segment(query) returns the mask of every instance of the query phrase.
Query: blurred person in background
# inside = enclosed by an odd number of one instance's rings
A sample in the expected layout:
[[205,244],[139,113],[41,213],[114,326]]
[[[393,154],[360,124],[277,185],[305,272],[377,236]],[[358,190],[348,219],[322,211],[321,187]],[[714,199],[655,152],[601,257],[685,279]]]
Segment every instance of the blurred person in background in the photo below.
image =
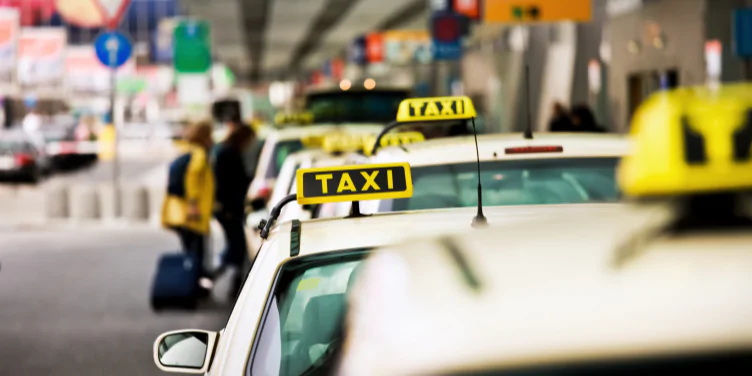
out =
[[552,116],[549,122],[549,132],[571,132],[576,131],[573,126],[571,120],[570,116],[567,110],[564,105],[560,102],[554,102],[552,110]]
[[216,194],[215,217],[223,229],[225,235],[226,245],[219,268],[215,274],[215,279],[229,267],[235,268],[229,298],[234,299],[240,291],[243,279],[242,268],[248,254],[244,226],[245,202],[247,193],[253,177],[247,174],[243,159],[245,152],[255,143],[255,132],[248,126],[241,126],[234,129],[229,135],[225,141],[219,144],[215,155],[214,166],[214,173],[216,184]]
[[581,104],[574,107],[571,112],[571,121],[574,132],[587,132],[604,133],[607,131],[599,125],[598,125],[594,115],[588,105]]
[[178,158],[170,165],[167,191],[162,210],[162,223],[163,227],[176,231],[180,239],[184,251],[195,253],[202,268],[201,277],[198,282],[202,296],[208,296],[213,286],[211,274],[207,269],[205,259],[215,194],[215,182],[213,172],[209,160],[209,153],[213,145],[212,134],[213,127],[211,122],[203,121],[189,126],[185,138],[189,145],[188,152]]
[[41,115],[39,111],[36,107],[32,107],[28,113],[23,119],[22,126],[25,131],[30,134],[34,134],[39,131],[42,126],[42,122],[43,120]]

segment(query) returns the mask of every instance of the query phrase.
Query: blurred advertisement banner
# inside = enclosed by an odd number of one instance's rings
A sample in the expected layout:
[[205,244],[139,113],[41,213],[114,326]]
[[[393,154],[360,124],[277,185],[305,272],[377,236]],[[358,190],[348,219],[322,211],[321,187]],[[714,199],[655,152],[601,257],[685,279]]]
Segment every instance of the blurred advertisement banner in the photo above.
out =
[[64,78],[65,56],[65,50],[67,43],[67,36],[65,28],[21,28],[18,44],[18,81],[22,89],[26,91],[53,91],[62,89]]
[[418,56],[423,49],[430,50],[431,42],[430,33],[426,30],[418,30],[414,31],[388,31],[384,33],[385,58],[386,62],[396,65],[405,65],[420,60]]
[[168,18],[160,20],[157,30],[153,32],[151,47],[152,47],[151,54],[153,62],[158,63],[171,64],[173,61],[173,54],[174,50],[173,39],[174,31],[180,19],[176,17],[174,18]]
[[[98,60],[95,50],[93,46],[72,46],[67,48],[65,59],[65,80],[68,93],[77,94],[86,94],[99,95],[108,93],[110,88],[110,69],[106,67]],[[118,69],[118,77],[126,77],[135,74],[135,63],[132,58]]]
[[15,92],[16,84],[16,75],[17,53],[18,39],[20,28],[20,15],[18,10],[13,8],[0,8],[0,93],[5,94],[9,94]]

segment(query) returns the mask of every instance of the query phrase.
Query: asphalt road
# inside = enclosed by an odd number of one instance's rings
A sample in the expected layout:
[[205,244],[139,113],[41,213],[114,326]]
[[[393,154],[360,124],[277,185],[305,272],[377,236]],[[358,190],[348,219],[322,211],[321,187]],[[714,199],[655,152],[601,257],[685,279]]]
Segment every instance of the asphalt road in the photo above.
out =
[[227,320],[230,306],[224,299],[227,283],[220,281],[216,291],[215,304],[193,313],[166,313],[158,315],[151,312],[148,303],[148,293],[157,258],[161,252],[177,249],[178,243],[175,235],[154,229],[52,230],[30,232],[0,232],[0,374],[15,375],[95,376],[108,375],[165,375],[153,365],[152,351],[153,341],[161,332],[183,328],[220,329]]

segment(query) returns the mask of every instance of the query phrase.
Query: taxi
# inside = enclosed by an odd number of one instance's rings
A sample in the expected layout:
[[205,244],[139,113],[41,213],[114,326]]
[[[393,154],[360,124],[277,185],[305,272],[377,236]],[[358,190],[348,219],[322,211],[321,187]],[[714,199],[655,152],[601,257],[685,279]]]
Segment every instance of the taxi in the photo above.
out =
[[[344,219],[318,219],[307,221],[294,220],[277,224],[276,220],[285,204],[293,202],[302,205],[370,199],[389,199],[410,197],[413,189],[409,164],[403,163],[374,165],[370,164],[300,169],[295,173],[298,184],[296,194],[285,197],[271,212],[269,219],[261,224],[261,235],[265,240],[248,275],[225,328],[220,333],[193,329],[168,332],[158,337],[154,345],[154,361],[162,371],[213,375],[242,374],[300,375],[325,370],[332,363],[320,364],[320,360],[327,359],[331,341],[336,338],[344,312],[345,296],[361,262],[373,248],[408,240],[413,237],[457,233],[473,224],[474,208],[464,208],[369,215],[364,215],[356,210]],[[537,218],[540,213],[524,207],[503,209],[489,208],[486,213],[489,228]],[[562,221],[573,212],[585,210],[592,215],[605,215],[618,209],[618,205],[594,205],[586,209],[582,206],[563,206],[550,211],[549,216],[561,216]]]
[[261,199],[265,205],[271,195],[277,177],[285,160],[290,154],[304,149],[303,139],[307,137],[318,136],[330,133],[343,131],[357,133],[377,133],[384,127],[380,125],[361,125],[349,126],[313,124],[306,126],[292,126],[280,129],[268,134],[261,150],[254,178],[250,186],[248,194],[249,201]]
[[508,375],[553,374],[582,375],[683,374],[696,371],[707,374],[747,374],[752,372],[752,223],[752,122],[747,114],[752,103],[752,85],[732,85],[720,89],[686,88],[652,96],[636,111],[631,130],[636,149],[619,163],[618,183],[630,202],[621,212],[595,216],[574,214],[566,220],[546,218],[534,223],[517,223],[491,231],[475,230],[470,233],[414,241],[374,252],[349,294],[349,308],[338,375]]
[[[278,203],[285,197],[296,192],[296,171],[302,168],[337,166],[355,163],[362,160],[352,153],[351,147],[342,143],[340,139],[348,139],[357,138],[366,134],[334,132],[320,136],[305,137],[301,140],[305,148],[288,156],[283,163],[269,200],[263,208],[251,208],[252,212],[247,216],[245,229],[248,245],[249,255],[252,259],[259,248],[262,240],[259,235],[258,223],[269,215],[274,205]],[[305,220],[310,219],[315,215],[312,207],[290,203],[283,208],[278,220],[283,221],[297,219]]]
[[[395,124],[384,130],[377,149],[373,151],[376,140],[365,148],[366,154],[374,154],[369,163],[408,162],[414,174],[415,192],[411,198],[391,200],[374,200],[363,202],[361,208],[365,213],[475,206],[477,201],[477,182],[479,169],[484,193],[484,204],[491,206],[568,204],[618,201],[621,195],[617,188],[615,172],[617,161],[631,150],[626,136],[614,134],[562,133],[550,133],[527,135],[520,133],[461,136],[427,140],[414,136],[412,132],[404,132],[389,140],[388,130],[417,123],[442,122],[452,120],[466,120],[474,124],[476,113],[472,102],[467,96],[449,97],[419,98],[404,100],[400,105]],[[324,205],[323,211],[336,216],[349,212],[349,202]]]

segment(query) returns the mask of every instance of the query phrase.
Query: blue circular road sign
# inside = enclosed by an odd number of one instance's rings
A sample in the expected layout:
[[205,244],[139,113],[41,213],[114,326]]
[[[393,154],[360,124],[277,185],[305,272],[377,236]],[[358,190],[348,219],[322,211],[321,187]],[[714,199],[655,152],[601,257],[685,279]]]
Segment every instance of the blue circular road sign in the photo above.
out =
[[94,43],[96,54],[100,62],[109,67],[114,68],[118,68],[127,62],[131,56],[133,48],[133,46],[129,38],[122,33],[115,31],[101,33],[97,38]]

